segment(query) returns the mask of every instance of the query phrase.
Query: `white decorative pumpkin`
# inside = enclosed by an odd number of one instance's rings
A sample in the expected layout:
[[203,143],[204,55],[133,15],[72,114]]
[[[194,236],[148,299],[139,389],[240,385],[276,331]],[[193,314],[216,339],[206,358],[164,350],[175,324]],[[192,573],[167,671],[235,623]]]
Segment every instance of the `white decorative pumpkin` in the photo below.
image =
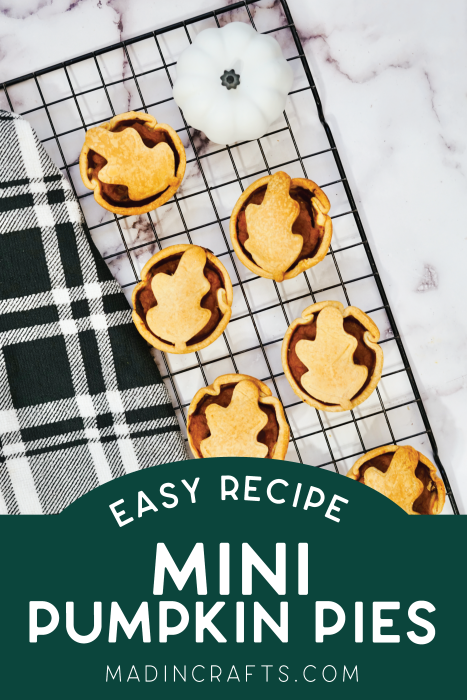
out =
[[221,144],[231,144],[239,141],[256,139],[264,135],[284,109],[287,96],[293,82],[293,72],[283,55],[280,46],[274,38],[256,32],[250,25],[240,22],[232,22],[221,28],[209,28],[199,33],[192,44],[181,55],[177,64],[177,76],[173,89],[174,99],[183,112],[188,123],[193,127],[204,132],[211,141]]

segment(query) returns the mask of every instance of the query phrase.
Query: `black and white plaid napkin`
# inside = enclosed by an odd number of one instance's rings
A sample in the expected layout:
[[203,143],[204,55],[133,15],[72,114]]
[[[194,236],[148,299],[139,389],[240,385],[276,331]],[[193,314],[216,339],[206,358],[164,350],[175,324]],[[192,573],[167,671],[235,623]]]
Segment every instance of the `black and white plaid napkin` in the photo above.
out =
[[141,468],[186,459],[185,447],[168,395],[145,341],[139,336],[132,322],[130,308],[120,288],[83,229],[81,213],[70,186],[43,149],[29,123],[13,113],[0,112],[0,513],[57,513],[81,495],[111,479]]

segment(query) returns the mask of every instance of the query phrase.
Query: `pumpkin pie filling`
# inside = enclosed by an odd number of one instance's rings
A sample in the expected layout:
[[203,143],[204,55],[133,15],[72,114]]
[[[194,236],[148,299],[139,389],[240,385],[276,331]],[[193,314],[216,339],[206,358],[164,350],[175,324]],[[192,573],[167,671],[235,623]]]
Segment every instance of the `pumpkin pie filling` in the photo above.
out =
[[[136,120],[127,120],[118,123],[112,131],[116,132],[120,132],[127,128],[131,128],[138,132],[147,148],[154,148],[158,143],[164,142],[168,144],[174,154],[175,162],[175,170],[174,174],[177,173],[180,157],[169,134],[165,131],[161,129],[150,129],[144,121]],[[136,201],[129,198],[127,185],[117,185],[104,183],[99,180],[101,188],[102,196],[109,204],[121,207],[125,207],[129,208],[137,206],[143,206],[158,199],[164,192],[160,192],[153,196],[145,199]],[[90,149],[87,156],[88,162],[89,179],[98,179],[98,172],[107,164],[107,159]]]
[[[367,330],[358,320],[351,316],[345,317],[343,323],[344,331],[356,338],[358,344],[353,356],[354,363],[358,365],[365,365],[368,369],[368,375],[364,384],[359,390],[352,400],[362,393],[369,383],[373,375],[376,363],[376,353],[364,343],[363,338],[364,334]],[[297,326],[293,333],[289,344],[288,359],[289,368],[297,384],[305,391],[301,382],[301,378],[308,370],[304,363],[300,360],[296,352],[296,345],[301,340],[305,340],[314,341],[316,336],[316,322],[319,312],[315,314],[312,323]]]
[[[420,514],[428,514],[432,513],[431,506],[433,499],[434,491],[438,497],[438,490],[435,482],[432,480],[429,468],[419,460],[415,471],[415,475],[423,484],[423,491],[413,504],[413,510]],[[396,452],[388,452],[369,459],[369,460],[360,466],[358,482],[365,483],[364,475],[368,468],[373,467],[384,473],[386,473]]]
[[[190,433],[193,444],[196,450],[199,451],[200,443],[211,435],[205,414],[209,405],[216,404],[224,408],[228,407],[231,402],[233,392],[235,388],[236,384],[232,383],[223,385],[219,394],[214,396],[206,395],[198,404],[195,411],[190,418]],[[266,458],[271,459],[278,439],[279,431],[279,427],[274,406],[259,402],[259,409],[266,414],[268,418],[267,424],[258,434],[257,441],[268,446],[268,453]]]
[[[311,201],[313,194],[308,190],[304,188],[295,186],[290,186],[289,196],[300,204],[300,212],[292,227],[292,233],[301,235],[303,239],[303,245],[300,254],[289,269],[292,269],[300,260],[311,258],[316,254],[324,235],[324,227],[320,226],[315,227],[313,210],[311,205]],[[250,203],[260,205],[263,201],[267,189],[267,185],[257,188],[244,203],[238,215],[237,222],[237,234],[239,243],[245,255],[253,262],[253,258],[245,247],[245,242],[249,237],[246,221],[245,209]]]
[[[211,316],[207,324],[192,338],[187,342],[187,346],[193,345],[202,341],[211,335],[221,320],[223,315],[219,307],[217,295],[218,290],[226,287],[218,269],[207,260],[203,272],[210,285],[210,291],[202,298],[201,307],[207,309],[211,312]],[[138,291],[135,300],[135,310],[143,321],[149,332],[154,335],[147,323],[146,317],[149,310],[157,305],[157,300],[153,292],[151,284],[153,278],[156,274],[163,273],[170,275],[174,274],[184,253],[180,253],[164,259],[154,265],[147,274],[145,286]],[[163,342],[169,344],[167,340],[159,338]]]

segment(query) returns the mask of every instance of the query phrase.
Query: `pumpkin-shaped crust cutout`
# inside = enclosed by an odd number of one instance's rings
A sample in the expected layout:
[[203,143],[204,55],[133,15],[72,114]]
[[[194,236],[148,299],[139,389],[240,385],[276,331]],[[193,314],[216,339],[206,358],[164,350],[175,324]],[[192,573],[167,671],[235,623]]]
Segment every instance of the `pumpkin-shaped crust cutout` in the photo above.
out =
[[89,189],[94,191],[94,199],[104,208],[119,215],[138,215],[154,210],[169,200],[175,194],[181,183],[186,169],[186,155],[182,142],[173,128],[166,124],[159,124],[152,115],[132,111],[115,116],[108,122],[88,130],[79,160],[80,172],[84,185]]
[[424,514],[436,515],[441,513],[444,506],[446,493],[444,484],[437,474],[436,469],[429,459],[410,446],[389,445],[372,450],[361,457],[348,472],[347,476],[376,490],[389,498],[411,515]]
[[332,221],[328,214],[331,206],[327,197],[317,184],[310,180],[302,178],[291,179],[285,172],[280,171],[272,175],[263,177],[256,181],[245,190],[234,207],[230,220],[230,234],[234,250],[243,264],[256,275],[279,282],[296,277],[300,273],[314,266],[324,259],[329,249],[332,235]]
[[256,457],[283,460],[287,452],[289,441],[289,429],[281,402],[273,396],[267,385],[252,376],[237,374],[219,376],[212,385],[199,390],[192,400],[188,410],[187,429],[188,438],[191,449],[196,458],[239,456],[244,457]]
[[134,288],[132,297],[133,307],[133,320],[139,332],[151,345],[163,351],[174,354],[184,354],[198,351],[214,342],[224,331],[230,319],[233,294],[231,280],[224,266],[211,252],[199,246],[185,244],[168,247],[153,256],[145,265],[141,274],[141,282]]
[[323,411],[336,412],[353,409],[367,399],[380,380],[383,364],[383,351],[377,343],[380,336],[379,330],[371,318],[359,309],[351,306],[346,308],[338,301],[326,301],[312,305],[304,310],[301,317],[293,321],[286,332],[282,346],[282,362],[285,374],[294,392],[307,404]]

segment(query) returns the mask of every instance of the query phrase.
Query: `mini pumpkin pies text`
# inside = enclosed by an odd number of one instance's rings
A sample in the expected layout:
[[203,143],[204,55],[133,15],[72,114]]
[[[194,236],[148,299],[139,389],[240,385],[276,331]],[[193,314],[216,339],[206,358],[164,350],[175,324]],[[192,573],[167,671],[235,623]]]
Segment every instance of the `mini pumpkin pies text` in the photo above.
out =
[[146,263],[141,274],[142,280],[135,288],[132,295],[133,307],[133,319],[138,330],[149,343],[160,350],[176,354],[182,354],[194,352],[208,346],[221,335],[230,320],[233,295],[232,285],[227,271],[217,258],[209,251],[201,247],[192,245],[178,245],[166,248],[155,255]]
[[321,410],[335,412],[349,410],[363,402],[374,390],[381,376],[383,363],[383,351],[377,343],[380,335],[378,328],[370,318],[358,308],[352,306],[345,309],[341,303],[336,301],[327,301],[315,304],[305,309],[299,319],[294,320],[286,332],[282,347],[282,362],[285,373],[295,393],[310,405]]
[[187,432],[190,446],[196,458],[221,457],[233,456],[284,459],[287,451],[289,439],[289,430],[281,402],[271,395],[270,389],[262,382],[248,375],[231,374],[218,377],[213,384],[198,391],[191,403],[188,411]]
[[180,186],[185,172],[186,158],[184,147],[176,132],[167,124],[159,124],[152,115],[136,112],[128,112],[117,116],[108,122],[88,130],[80,156],[80,174],[86,187],[94,191],[95,200],[106,209],[122,215],[138,215],[152,210],[160,206],[170,199]]
[[388,445],[371,451],[362,456],[347,473],[348,477],[367,485],[389,498],[402,508],[409,514],[440,514],[444,506],[446,493],[444,484],[437,474],[435,466],[422,454],[410,446]]
[[253,183],[242,195],[235,206],[230,219],[230,234],[234,250],[243,264],[257,275],[280,282],[294,277],[315,265],[323,259],[328,251],[332,235],[332,221],[328,215],[330,203],[323,191],[311,180],[300,178],[292,179],[284,172],[278,172],[273,175],[264,177]]

